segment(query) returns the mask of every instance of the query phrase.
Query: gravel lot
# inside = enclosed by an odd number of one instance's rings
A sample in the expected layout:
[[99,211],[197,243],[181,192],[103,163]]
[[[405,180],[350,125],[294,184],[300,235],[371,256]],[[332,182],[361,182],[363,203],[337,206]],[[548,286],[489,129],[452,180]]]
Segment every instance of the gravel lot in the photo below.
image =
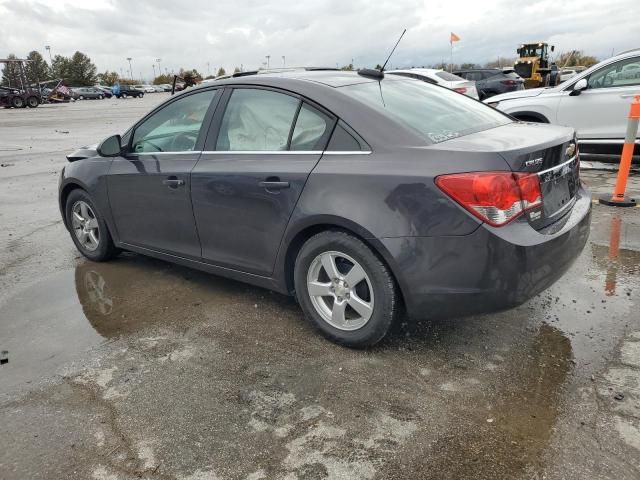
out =
[[[6,349],[8,362],[0,365],[0,479],[300,479],[461,479],[465,478],[640,479],[640,208],[616,209],[594,205],[592,236],[581,257],[560,282],[522,306],[507,312],[440,322],[402,322],[385,342],[371,350],[355,351],[332,345],[310,329],[292,298],[129,253],[105,265],[91,263],[79,256],[61,222],[56,199],[58,176],[67,152],[123,130],[169,95],[157,93],[139,99],[91,101],[0,112],[0,351]],[[614,176],[591,170],[582,174],[595,193],[610,191]],[[640,177],[633,176],[629,189],[640,194]]]

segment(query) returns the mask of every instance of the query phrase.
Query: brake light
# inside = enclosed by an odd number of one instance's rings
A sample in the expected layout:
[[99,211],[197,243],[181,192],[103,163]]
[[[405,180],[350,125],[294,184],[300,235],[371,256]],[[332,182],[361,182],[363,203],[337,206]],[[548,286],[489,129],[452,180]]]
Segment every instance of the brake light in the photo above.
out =
[[453,90],[459,93],[464,94],[466,93],[467,89],[468,88],[462,87],[455,87],[457,88],[453,88]]
[[506,79],[508,80],[501,80],[501,83],[507,86],[515,86],[519,83],[515,80],[511,79]]
[[457,174],[443,175],[436,178],[436,185],[455,201],[479,219],[493,226],[498,227],[505,225],[527,211],[543,205],[538,175],[529,173],[495,172],[470,172]]

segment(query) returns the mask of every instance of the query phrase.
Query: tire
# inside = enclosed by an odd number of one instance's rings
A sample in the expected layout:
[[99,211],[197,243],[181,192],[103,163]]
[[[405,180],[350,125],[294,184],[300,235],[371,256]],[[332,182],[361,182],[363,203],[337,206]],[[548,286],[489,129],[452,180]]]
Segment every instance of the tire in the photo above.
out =
[[36,108],[39,104],[38,98],[34,96],[31,96],[27,98],[27,106],[30,108]]
[[22,108],[26,106],[25,102],[23,98],[19,96],[14,96],[11,101],[11,105],[15,108]]
[[81,94],[78,98],[78,100],[84,100],[85,97],[82,95]]
[[100,99],[98,100],[103,100],[104,98],[103,94],[102,96],[101,94],[98,98]]
[[139,96],[139,98],[143,98],[144,97],[144,93],[141,93]]
[[[320,233],[307,240],[298,253],[294,268],[294,284],[298,301],[308,322],[330,340],[349,347],[364,347],[374,345],[386,335],[396,316],[398,308],[395,282],[387,266],[359,239],[345,232],[328,230]],[[317,295],[311,295],[309,287],[314,285]],[[346,282],[350,278],[354,280],[350,286]],[[328,271],[336,267],[332,276]],[[324,265],[330,265],[328,270]]]
[[121,96],[121,98],[127,98],[127,94],[125,93],[124,92]]
[[[107,226],[102,216],[95,206],[94,202],[86,191],[77,188],[69,194],[65,207],[66,222],[73,241],[79,251],[87,258],[93,261],[100,262],[108,260],[117,255],[119,251],[115,246]],[[74,211],[84,219],[83,223],[74,215]]]

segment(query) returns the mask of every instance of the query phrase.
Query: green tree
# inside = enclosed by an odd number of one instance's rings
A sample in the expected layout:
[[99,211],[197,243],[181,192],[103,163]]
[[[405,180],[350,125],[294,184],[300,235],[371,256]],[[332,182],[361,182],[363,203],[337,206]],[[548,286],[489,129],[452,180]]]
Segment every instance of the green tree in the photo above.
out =
[[51,70],[52,70],[52,76],[57,79],[61,79],[66,80],[70,75],[70,71],[69,66],[70,62],[69,58],[63,56],[58,54],[53,58]]
[[41,82],[49,79],[51,73],[51,69],[39,52],[34,50],[29,53],[27,58],[31,62],[26,62],[25,71],[28,81],[31,83]]
[[[2,64],[3,67],[1,84],[4,86],[19,88],[23,88],[20,81],[19,71],[19,67],[17,63],[10,62]],[[13,60],[17,58],[15,54],[9,54],[6,59]]]
[[377,70],[382,70],[382,65],[378,64],[377,64],[375,68]]
[[241,72],[240,68],[236,66],[234,69],[234,73],[239,73]]
[[153,84],[156,85],[167,84],[171,84],[173,81],[173,76],[171,76],[167,74],[162,74],[153,79]]
[[479,68],[479,65],[478,65],[474,63],[462,63],[460,67],[461,70],[466,70]]
[[485,63],[484,68],[496,68],[509,67],[513,67],[517,59],[518,58],[512,57],[500,57],[496,59],[489,62]]
[[341,66],[341,70],[346,71],[353,71],[354,69],[352,64],[351,63],[349,64],[342,67]]
[[217,77],[218,76],[226,75],[226,72],[224,68],[222,67],[220,67],[217,73]]
[[95,84],[97,67],[92,63],[90,58],[82,52],[76,51],[73,56],[69,60],[69,76],[68,80],[72,86],[89,86]]
[[97,81],[102,85],[112,86],[119,80],[119,76],[117,72],[113,71],[113,72],[106,70],[105,72],[101,73],[96,76]]

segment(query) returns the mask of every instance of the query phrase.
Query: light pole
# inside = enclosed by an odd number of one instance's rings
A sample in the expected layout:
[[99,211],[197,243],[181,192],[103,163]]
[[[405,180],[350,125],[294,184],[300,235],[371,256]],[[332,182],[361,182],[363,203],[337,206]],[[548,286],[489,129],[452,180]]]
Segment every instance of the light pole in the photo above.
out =
[[153,78],[155,81],[156,76],[155,69],[155,64],[152,64],[153,72]]
[[269,69],[270,61],[270,55],[266,55],[267,63],[267,69]]
[[209,77],[211,74],[210,66],[210,62],[207,62],[207,73]]
[[53,63],[52,58],[51,49],[50,45],[46,45],[45,48],[48,52],[49,54],[51,66]]
[[162,71],[160,63],[162,59],[160,58],[156,58],[155,60],[158,65],[158,69],[159,75],[162,75]]
[[129,68],[130,74],[131,81],[133,81],[132,62],[131,64],[132,58],[133,57],[127,57],[127,59],[129,63],[130,69]]
[[286,60],[284,54],[282,57],[283,64],[283,68],[286,68]]

